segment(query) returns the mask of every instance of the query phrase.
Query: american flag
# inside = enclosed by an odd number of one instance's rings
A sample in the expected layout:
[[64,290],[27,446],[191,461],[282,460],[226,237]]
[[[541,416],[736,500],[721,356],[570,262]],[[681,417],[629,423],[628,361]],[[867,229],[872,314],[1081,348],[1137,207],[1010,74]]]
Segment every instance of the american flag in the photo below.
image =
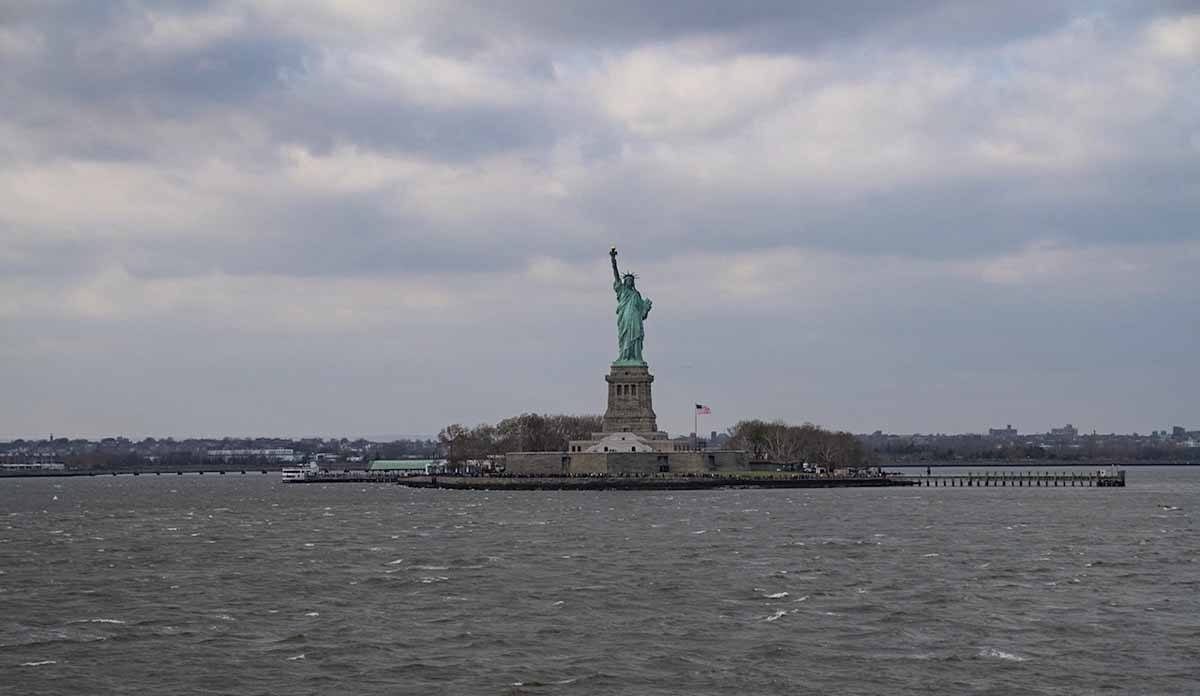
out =
[[706,415],[711,414],[711,410],[708,406],[700,404],[695,404],[695,409],[697,414]]

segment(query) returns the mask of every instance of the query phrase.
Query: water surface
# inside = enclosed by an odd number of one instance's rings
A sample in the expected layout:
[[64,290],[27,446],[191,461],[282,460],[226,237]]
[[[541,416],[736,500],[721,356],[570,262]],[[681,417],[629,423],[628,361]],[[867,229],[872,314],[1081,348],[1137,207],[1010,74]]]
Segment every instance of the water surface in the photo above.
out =
[[1200,469],[1131,468],[1126,489],[1036,488],[777,490],[670,492],[471,492],[344,484],[282,485],[274,475],[0,480],[0,692],[18,694],[798,694],[1070,694],[1091,692],[1185,694],[1200,692],[1200,566],[1196,562]]

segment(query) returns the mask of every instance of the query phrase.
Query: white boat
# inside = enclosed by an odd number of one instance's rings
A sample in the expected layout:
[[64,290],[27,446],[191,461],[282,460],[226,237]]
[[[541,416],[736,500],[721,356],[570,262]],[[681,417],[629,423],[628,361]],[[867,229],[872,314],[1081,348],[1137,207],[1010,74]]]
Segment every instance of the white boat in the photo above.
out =
[[314,474],[320,470],[315,462],[297,466],[281,467],[281,473],[283,482],[296,482],[306,480],[310,474]]

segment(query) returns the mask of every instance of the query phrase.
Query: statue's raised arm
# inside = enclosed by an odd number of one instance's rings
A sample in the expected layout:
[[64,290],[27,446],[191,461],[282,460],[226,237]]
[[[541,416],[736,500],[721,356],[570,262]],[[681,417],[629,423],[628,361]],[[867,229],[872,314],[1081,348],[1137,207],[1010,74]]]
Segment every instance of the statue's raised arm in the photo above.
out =
[[610,250],[610,257],[615,283],[620,283],[621,280],[617,264],[617,250],[614,245]]

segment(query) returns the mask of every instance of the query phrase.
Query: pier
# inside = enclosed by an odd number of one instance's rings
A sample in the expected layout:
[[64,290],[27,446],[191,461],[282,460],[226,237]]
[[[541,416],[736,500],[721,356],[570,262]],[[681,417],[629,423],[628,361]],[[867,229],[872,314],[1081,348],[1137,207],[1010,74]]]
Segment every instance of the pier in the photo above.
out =
[[1126,487],[1125,470],[1109,471],[1100,470],[1089,472],[973,472],[961,474],[912,475],[900,474],[892,475],[896,478],[911,481],[914,485],[926,487]]
[[320,470],[318,471],[306,472],[294,478],[285,478],[284,483],[395,483],[419,477],[404,471],[340,470]]

